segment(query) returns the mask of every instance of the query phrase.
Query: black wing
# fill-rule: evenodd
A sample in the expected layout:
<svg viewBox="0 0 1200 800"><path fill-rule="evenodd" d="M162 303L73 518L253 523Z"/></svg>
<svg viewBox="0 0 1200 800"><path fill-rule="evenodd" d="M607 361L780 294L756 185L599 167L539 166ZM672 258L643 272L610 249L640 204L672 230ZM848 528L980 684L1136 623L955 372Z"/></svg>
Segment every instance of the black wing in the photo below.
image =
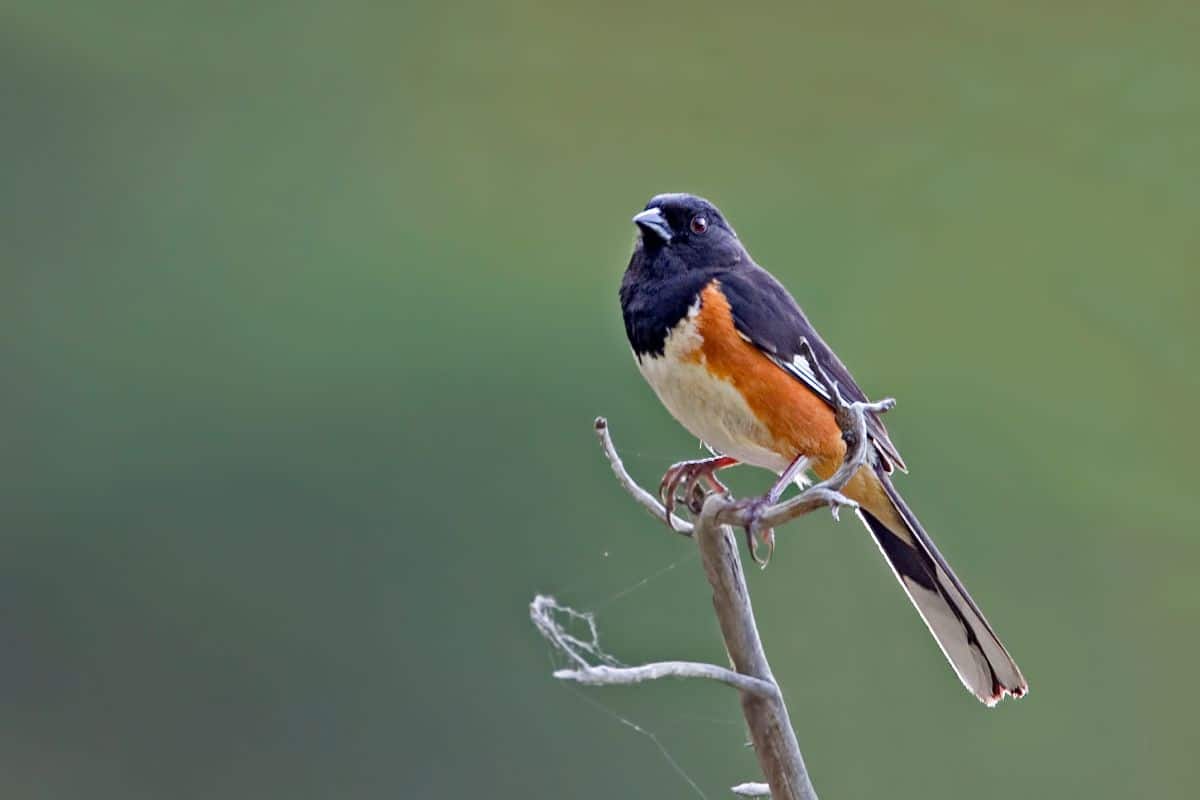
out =
<svg viewBox="0 0 1200 800"><path fill-rule="evenodd" d="M868 401L867 396L856 383L848 370L809 322L797 303L782 285L766 270L751 264L719 275L721 290L730 303L735 326L741 334L783 369L821 397L832 407L836 407L836 402L808 362L801 343L805 342L822 371L836 383L841 394L848 401ZM907 471L903 460L889 438L885 427L877 414L870 413L867 420L868 431L886 471L890 473L894 467Z"/></svg>

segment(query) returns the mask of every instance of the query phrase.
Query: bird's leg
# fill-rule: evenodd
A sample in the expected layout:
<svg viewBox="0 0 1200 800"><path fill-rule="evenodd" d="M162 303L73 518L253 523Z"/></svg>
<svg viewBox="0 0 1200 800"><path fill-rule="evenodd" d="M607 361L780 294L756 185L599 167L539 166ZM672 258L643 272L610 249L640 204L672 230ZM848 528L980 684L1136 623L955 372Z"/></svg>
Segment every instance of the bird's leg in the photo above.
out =
<svg viewBox="0 0 1200 800"><path fill-rule="evenodd" d="M670 516L675 506L677 495L683 485L683 495L694 512L698 510L693 502L693 494L698 490L700 481L704 480L715 493L728 493L728 488L714 476L716 471L738 463L736 459L726 456L719 456L706 459L680 462L671 466L664 475L659 488L660 497L667 511L667 522L671 525Z"/></svg>
<svg viewBox="0 0 1200 800"><path fill-rule="evenodd" d="M810 463L810 459L804 455L797 455L784 471L766 495L767 505L772 505L778 502L787 488L801 475L806 471Z"/></svg>
<svg viewBox="0 0 1200 800"><path fill-rule="evenodd" d="M770 527L759 532L759 520L766 509L777 503L788 487L809 467L810 459L803 455L798 455L786 468L772 487L764 496L750 500L746 506L749 516L749 521L745 528L747 543L752 559L762 568L766 567L773 553L775 542L774 530ZM759 559L755 538L757 533L767 547L766 558Z"/></svg>

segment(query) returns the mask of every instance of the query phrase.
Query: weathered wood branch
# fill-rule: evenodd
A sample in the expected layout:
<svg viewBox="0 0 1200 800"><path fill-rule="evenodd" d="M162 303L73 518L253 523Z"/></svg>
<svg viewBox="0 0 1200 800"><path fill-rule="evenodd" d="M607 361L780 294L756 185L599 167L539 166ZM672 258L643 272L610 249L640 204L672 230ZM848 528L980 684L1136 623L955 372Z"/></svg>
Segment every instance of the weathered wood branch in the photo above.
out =
<svg viewBox="0 0 1200 800"><path fill-rule="evenodd" d="M696 678L720 682L747 693L766 699L774 698L778 690L774 684L715 665L696 662L672 661L668 662L656 662L634 667L616 667L600 665L577 670L558 669L552 674L556 678L575 681L582 684L598 686L629 685L662 678Z"/></svg>
<svg viewBox="0 0 1200 800"><path fill-rule="evenodd" d="M895 403L891 399L876 403L844 403L835 384L830 383L831 394L842 404L837 417L848 445L848 456L835 474L790 499L764 508L736 500L726 494L707 494L693 524L670 514L660 501L630 478L611 439L607 422L599 417L594 424L600 443L619 483L650 515L696 541L713 595L713 606L733 669L692 662L661 662L632 667L618 664L600 650L594 617L557 605L553 599L539 595L531 605L531 618L545 637L575 662L577 668L557 670L554 677L589 685L625 685L668 677L712 680L737 688L755 752L767 783L743 783L731 789L740 796L769 796L777 800L817 800L782 694L770 668L757 627L732 526L746 527L755 522L763 528L774 527L826 506L836 514L841 507L857 508L857 504L840 493L844 486L873 456L867 430L867 413L888 411ZM589 625L591 641L585 641L566 633L553 616L559 610Z"/></svg>
<svg viewBox="0 0 1200 800"><path fill-rule="evenodd" d="M700 550L705 572L713 591L713 605L730 660L737 672L778 686L770 669L757 628L733 530L727 525L719 524L718 519L730 510L731 499L713 494L706 501L694 532ZM742 692L741 703L756 755L774 799L812 800L816 798L781 692L777 689L776 696L769 698Z"/></svg>

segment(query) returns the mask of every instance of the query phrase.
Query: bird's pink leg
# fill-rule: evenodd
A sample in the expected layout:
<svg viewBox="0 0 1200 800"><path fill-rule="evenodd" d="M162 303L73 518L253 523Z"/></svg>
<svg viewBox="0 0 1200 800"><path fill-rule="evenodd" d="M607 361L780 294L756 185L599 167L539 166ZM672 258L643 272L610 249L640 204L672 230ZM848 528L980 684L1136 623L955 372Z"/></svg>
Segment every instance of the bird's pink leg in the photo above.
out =
<svg viewBox="0 0 1200 800"><path fill-rule="evenodd" d="M798 455L788 466L773 486L766 496L767 505L772 505L779 501L783 493L808 467L810 462L809 458L803 455Z"/></svg>

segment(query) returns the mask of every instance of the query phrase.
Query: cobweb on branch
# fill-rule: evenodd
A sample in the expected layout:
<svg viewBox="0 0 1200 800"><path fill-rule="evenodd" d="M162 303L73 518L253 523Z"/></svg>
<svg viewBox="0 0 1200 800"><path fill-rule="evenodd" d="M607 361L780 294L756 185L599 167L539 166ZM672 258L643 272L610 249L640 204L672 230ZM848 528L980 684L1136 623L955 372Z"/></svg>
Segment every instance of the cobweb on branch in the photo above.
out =
<svg viewBox="0 0 1200 800"><path fill-rule="evenodd" d="M603 650L600 645L597 623L593 612L583 612L559 604L554 597L538 594L530 604L530 616L535 626L552 647L580 668L602 665L614 667L628 666ZM708 800L707 796L696 782L684 769L660 740L656 733L629 719L571 685L571 691L590 705L650 740L670 767L703 800ZM568 628L586 630L585 639L573 634Z"/></svg>
<svg viewBox="0 0 1200 800"><path fill-rule="evenodd" d="M599 643L599 635L594 613L578 611L568 606L559 605L553 596L537 595L532 602L530 608L531 619L539 631L555 648L581 668L599 665L618 667L625 666L622 662L602 650ZM567 626L587 628L587 639L582 639L570 633ZM559 619L565 619L565 626Z"/></svg>

